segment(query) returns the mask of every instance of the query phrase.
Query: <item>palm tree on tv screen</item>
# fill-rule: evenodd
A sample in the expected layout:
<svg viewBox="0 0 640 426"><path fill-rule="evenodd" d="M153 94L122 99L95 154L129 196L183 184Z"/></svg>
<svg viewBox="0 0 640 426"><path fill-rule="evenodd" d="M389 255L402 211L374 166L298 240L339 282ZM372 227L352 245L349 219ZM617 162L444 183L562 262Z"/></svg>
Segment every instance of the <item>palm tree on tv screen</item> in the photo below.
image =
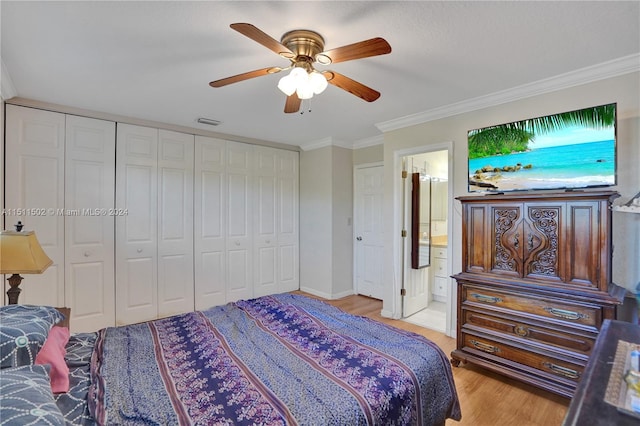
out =
<svg viewBox="0 0 640 426"><path fill-rule="evenodd" d="M468 139L469 159L526 151L530 142L535 136L548 133L575 125L600 129L611 126L615 123L616 109L615 103L591 108L524 120L470 131Z"/></svg>

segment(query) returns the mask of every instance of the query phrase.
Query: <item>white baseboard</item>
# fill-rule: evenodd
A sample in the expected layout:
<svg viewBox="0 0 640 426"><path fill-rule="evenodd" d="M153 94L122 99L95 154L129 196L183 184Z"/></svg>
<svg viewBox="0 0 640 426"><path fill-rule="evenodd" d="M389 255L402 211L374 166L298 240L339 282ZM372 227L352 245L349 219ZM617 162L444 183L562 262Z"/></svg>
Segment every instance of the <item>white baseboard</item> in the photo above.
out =
<svg viewBox="0 0 640 426"><path fill-rule="evenodd" d="M305 292L315 296L325 298L323 299L333 300L348 296L354 294L352 290L348 290L340 293L333 294L306 287L301 286L299 290Z"/></svg>
<svg viewBox="0 0 640 426"><path fill-rule="evenodd" d="M432 294L432 300L438 302L446 303L447 301L446 296L443 296Z"/></svg>
<svg viewBox="0 0 640 426"><path fill-rule="evenodd" d="M392 311L383 309L380 314L381 314L382 317L386 318L395 319L399 319L399 317L394 317L393 313Z"/></svg>

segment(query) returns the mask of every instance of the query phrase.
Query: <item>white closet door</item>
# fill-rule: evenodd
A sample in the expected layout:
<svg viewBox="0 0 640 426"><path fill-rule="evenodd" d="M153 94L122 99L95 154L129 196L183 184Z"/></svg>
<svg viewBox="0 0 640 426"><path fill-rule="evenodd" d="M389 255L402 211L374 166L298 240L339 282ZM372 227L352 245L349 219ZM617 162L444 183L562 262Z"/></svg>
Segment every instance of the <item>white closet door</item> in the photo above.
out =
<svg viewBox="0 0 640 426"><path fill-rule="evenodd" d="M126 215L116 217L116 321L117 325L139 322L156 318L158 313L157 302L157 205L157 173L158 129L122 124L118 123L117 127L116 194L116 208L126 211Z"/></svg>
<svg viewBox="0 0 640 426"><path fill-rule="evenodd" d="M253 245L254 265L253 269L254 281L254 297L278 293L278 246L277 235L278 197L277 180L278 150L266 147L254 147L254 193L253 214L254 238Z"/></svg>
<svg viewBox="0 0 640 426"><path fill-rule="evenodd" d="M298 152L279 150L278 155L277 181L278 201L277 232L277 247L279 292L287 292L299 289L299 156Z"/></svg>
<svg viewBox="0 0 640 426"><path fill-rule="evenodd" d="M252 147L246 144L230 142L227 145L227 161L226 168L227 172L226 191L227 195L226 206L226 215L227 219L226 228L226 285L228 302L252 297L253 293L252 258L252 230L251 224L252 220L251 209L252 187L251 183Z"/></svg>
<svg viewBox="0 0 640 426"><path fill-rule="evenodd" d="M19 303L28 304L62 306L65 302L64 289L64 183L65 115L58 113L10 105L6 105L6 135L5 207L7 211L5 219L6 228L12 230L15 223L19 220L23 222L25 230L33 230L46 254L53 260L53 264L41 275L23 274Z"/></svg>
<svg viewBox="0 0 640 426"><path fill-rule="evenodd" d="M94 331L115 324L114 230L115 226L115 217L118 213L114 208L115 198L115 123L111 122L69 115L66 120L65 199L65 306L71 307L71 325L74 332Z"/></svg>
<svg viewBox="0 0 640 426"><path fill-rule="evenodd" d="M226 141L197 135L195 139L194 227L195 308L201 310L210 307L224 304L226 300L226 178L225 174L226 150Z"/></svg>
<svg viewBox="0 0 640 426"><path fill-rule="evenodd" d="M188 134L159 130L158 173L158 315L162 317L192 311L194 306L193 216L194 136Z"/></svg>

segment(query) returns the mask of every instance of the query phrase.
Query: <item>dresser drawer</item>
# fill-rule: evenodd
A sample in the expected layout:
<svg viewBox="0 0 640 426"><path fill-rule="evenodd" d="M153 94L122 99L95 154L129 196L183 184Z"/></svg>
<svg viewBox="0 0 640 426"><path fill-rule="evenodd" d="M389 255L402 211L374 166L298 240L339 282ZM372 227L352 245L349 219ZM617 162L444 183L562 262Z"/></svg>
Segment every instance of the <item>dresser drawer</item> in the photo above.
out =
<svg viewBox="0 0 640 426"><path fill-rule="evenodd" d="M505 293L486 288L469 286L464 285L463 290L463 304L474 304L492 309L500 308L512 310L516 313L530 314L561 321L568 324L577 324L595 327L594 331L600 328L602 321L602 308L596 305L569 303L565 300L561 301L522 293Z"/></svg>
<svg viewBox="0 0 640 426"><path fill-rule="evenodd" d="M489 338L466 333L462 333L463 347L463 351L480 352L514 362L518 363L555 377L577 383L582 375L586 363L572 362L521 348L517 348L501 342L493 340Z"/></svg>
<svg viewBox="0 0 640 426"><path fill-rule="evenodd" d="M534 324L522 319L504 317L464 309L463 314L464 321L463 330L471 328L488 333L493 333L497 332L505 334L507 338L519 338L537 344L541 347L548 345L554 346L545 349L553 350L556 348L561 348L583 356L585 360L585 362L595 343L595 333L591 336L587 333L579 334L574 331L568 331L556 329L538 324Z"/></svg>
<svg viewBox="0 0 640 426"><path fill-rule="evenodd" d="M438 277L447 277L447 263L446 259L434 258L432 262L433 271L435 276Z"/></svg>
<svg viewBox="0 0 640 426"><path fill-rule="evenodd" d="M433 257L436 258L446 259L447 257L447 248L445 248L434 246L433 248L432 246Z"/></svg>
<svg viewBox="0 0 640 426"><path fill-rule="evenodd" d="M432 291L433 294L437 296L446 297L447 293L447 288L448 282L447 278L441 277L435 277L434 282L434 287Z"/></svg>

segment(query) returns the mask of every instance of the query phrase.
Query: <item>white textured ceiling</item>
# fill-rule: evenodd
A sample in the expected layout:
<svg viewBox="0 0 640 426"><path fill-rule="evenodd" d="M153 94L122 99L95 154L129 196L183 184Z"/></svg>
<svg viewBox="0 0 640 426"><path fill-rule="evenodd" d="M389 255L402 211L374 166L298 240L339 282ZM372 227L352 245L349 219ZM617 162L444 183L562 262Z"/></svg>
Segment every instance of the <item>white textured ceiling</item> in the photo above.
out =
<svg viewBox="0 0 640 426"><path fill-rule="evenodd" d="M305 147L316 146L327 140L344 147L374 139L382 133L376 125L510 89L640 53L640 1L498 2L355 2L333 1L316 2L228 1L14 2L0 1L1 39L0 56L18 97ZM288 66L288 61L228 27L233 22L250 22L277 40L288 30L306 28L323 34L326 50L378 36L385 38L394 50L388 55L317 67L334 70L382 92L381 98L371 104L333 86L311 100L311 113L283 114L285 97L276 87L280 75L269 75L215 89L207 84L213 80L269 66ZM220 126L213 128L195 123L199 116L223 121Z"/></svg>

